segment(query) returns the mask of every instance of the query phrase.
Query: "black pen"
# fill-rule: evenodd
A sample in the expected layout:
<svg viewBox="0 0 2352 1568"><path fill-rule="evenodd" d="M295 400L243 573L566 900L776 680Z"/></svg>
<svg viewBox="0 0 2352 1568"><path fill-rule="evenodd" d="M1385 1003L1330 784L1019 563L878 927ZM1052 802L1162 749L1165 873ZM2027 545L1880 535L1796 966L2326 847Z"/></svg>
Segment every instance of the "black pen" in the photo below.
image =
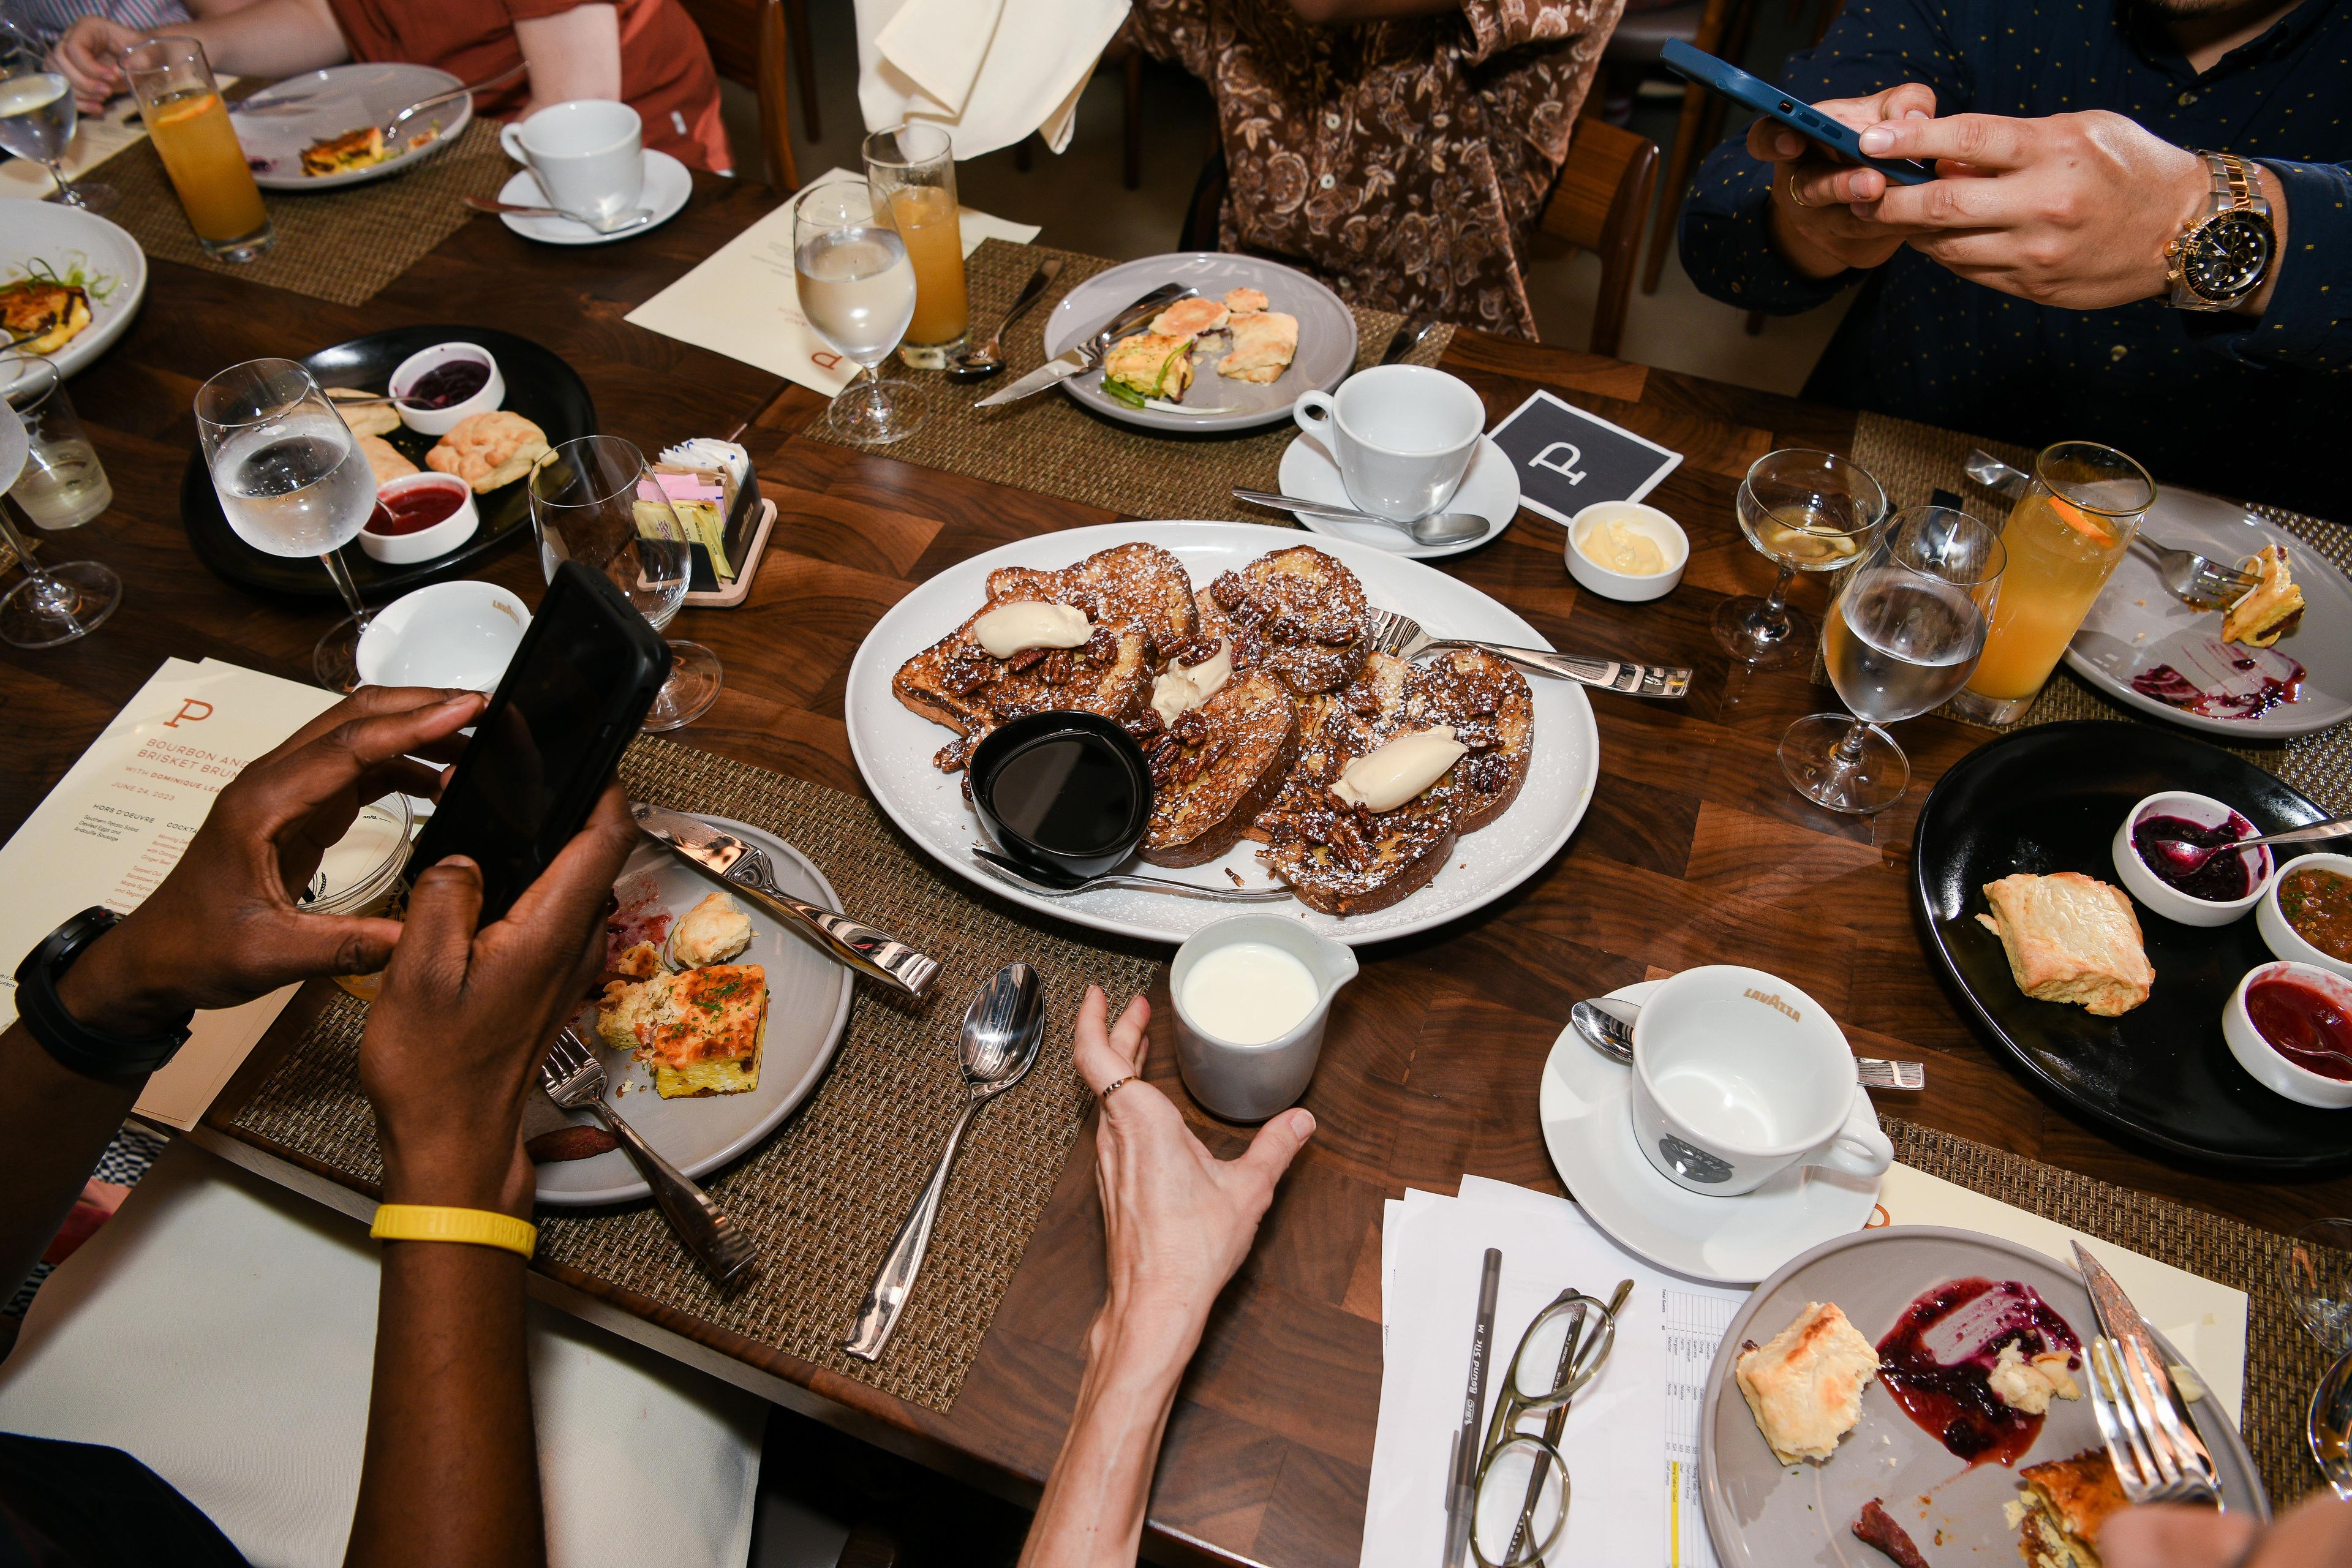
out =
<svg viewBox="0 0 2352 1568"><path fill-rule="evenodd" d="M1503 1259L1499 1249L1489 1247L1484 1256L1466 1389L1448 1479L1446 1533L1442 1568L1461 1568L1473 1521L1479 1422L1483 1410L1487 1367Z"/></svg>

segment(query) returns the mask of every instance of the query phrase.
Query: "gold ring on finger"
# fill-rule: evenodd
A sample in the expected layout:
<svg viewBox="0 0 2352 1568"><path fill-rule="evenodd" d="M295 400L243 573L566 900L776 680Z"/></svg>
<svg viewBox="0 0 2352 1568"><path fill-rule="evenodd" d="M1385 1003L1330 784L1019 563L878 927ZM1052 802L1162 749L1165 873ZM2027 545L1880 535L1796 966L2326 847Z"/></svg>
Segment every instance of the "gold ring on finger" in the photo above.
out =
<svg viewBox="0 0 2352 1568"><path fill-rule="evenodd" d="M1810 209L1812 204L1805 203L1799 192L1797 176L1792 173L1788 183L1788 192L1790 201L1799 207Z"/></svg>

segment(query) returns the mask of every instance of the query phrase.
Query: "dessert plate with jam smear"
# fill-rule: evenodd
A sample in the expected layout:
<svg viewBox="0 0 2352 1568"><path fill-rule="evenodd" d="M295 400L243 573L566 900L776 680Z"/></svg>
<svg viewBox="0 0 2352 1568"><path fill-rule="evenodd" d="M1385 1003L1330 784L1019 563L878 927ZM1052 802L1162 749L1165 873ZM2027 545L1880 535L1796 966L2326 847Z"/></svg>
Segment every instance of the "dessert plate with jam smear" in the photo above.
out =
<svg viewBox="0 0 2352 1568"><path fill-rule="evenodd" d="M2304 594L2306 608L2270 649L2221 641L2222 612L2197 610L2173 597L2162 585L2155 562L2140 548L2129 551L2085 618L2064 657L2067 666L2108 698L2158 718L2219 736L2273 740L2316 731L2352 716L2352 582L2303 539L2244 508L2196 491L2162 489L2142 528L2147 538L2232 564L2273 543L2285 550L2293 580Z"/></svg>
<svg viewBox="0 0 2352 1568"><path fill-rule="evenodd" d="M1946 1227L1909 1226L1862 1231L1828 1241L1796 1258L1761 1284L1730 1321L1708 1374L1698 1420L1700 1502L1722 1568L1885 1568L1892 1561L1855 1539L1852 1524L1874 1499L1931 1564L2016 1563L2018 1536L2004 1510L2019 1494L2019 1470L2099 1448L2100 1437L2087 1397L2051 1399L2046 1415L2029 1415L2003 1402L1991 1388L2000 1363L2042 1353L2065 1357L2080 1387L2083 1337L2096 1331L2097 1319L2075 1269L2012 1241ZM1863 1394L1860 1419L1826 1461L1781 1466L1766 1445L1732 1371L1745 1343L1769 1342L1813 1302L1834 1303L1877 1351L1882 1367ZM2201 1397L2190 1410L2221 1474L2227 1507L2266 1519L2269 1500L2231 1413ZM2182 1363L2179 1350L2158 1335L2168 1363Z"/></svg>

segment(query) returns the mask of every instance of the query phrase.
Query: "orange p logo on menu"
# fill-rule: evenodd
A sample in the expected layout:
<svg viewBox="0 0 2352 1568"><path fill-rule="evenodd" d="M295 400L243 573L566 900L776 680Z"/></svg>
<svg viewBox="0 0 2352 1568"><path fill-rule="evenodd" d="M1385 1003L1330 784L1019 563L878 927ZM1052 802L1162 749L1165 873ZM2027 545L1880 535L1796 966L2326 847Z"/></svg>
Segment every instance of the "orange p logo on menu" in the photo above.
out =
<svg viewBox="0 0 2352 1568"><path fill-rule="evenodd" d="M1751 987L1745 990L1743 994L1746 998L1754 1000L1785 1015L1790 1020L1801 1023L1801 1015L1792 1006L1786 1003L1776 994L1769 995Z"/></svg>
<svg viewBox="0 0 2352 1568"><path fill-rule="evenodd" d="M215 710L215 705L198 699L189 698L184 700L179 712L166 721L163 727L178 727L184 721L192 722L204 721L211 716Z"/></svg>

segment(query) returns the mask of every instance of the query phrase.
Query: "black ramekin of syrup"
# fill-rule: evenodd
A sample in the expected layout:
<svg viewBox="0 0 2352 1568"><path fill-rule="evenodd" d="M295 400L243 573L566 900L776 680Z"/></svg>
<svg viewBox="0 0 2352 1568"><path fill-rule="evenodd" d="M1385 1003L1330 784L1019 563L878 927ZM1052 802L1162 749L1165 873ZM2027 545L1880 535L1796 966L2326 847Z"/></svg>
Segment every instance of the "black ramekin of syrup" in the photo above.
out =
<svg viewBox="0 0 2352 1568"><path fill-rule="evenodd" d="M991 732L972 752L968 766L974 808L990 836L1007 856L1049 871L1089 877L1109 872L1132 858L1148 826L1152 802L1150 773L1142 749L1119 725L1099 715L1076 710L1053 710L1014 719Z"/></svg>

